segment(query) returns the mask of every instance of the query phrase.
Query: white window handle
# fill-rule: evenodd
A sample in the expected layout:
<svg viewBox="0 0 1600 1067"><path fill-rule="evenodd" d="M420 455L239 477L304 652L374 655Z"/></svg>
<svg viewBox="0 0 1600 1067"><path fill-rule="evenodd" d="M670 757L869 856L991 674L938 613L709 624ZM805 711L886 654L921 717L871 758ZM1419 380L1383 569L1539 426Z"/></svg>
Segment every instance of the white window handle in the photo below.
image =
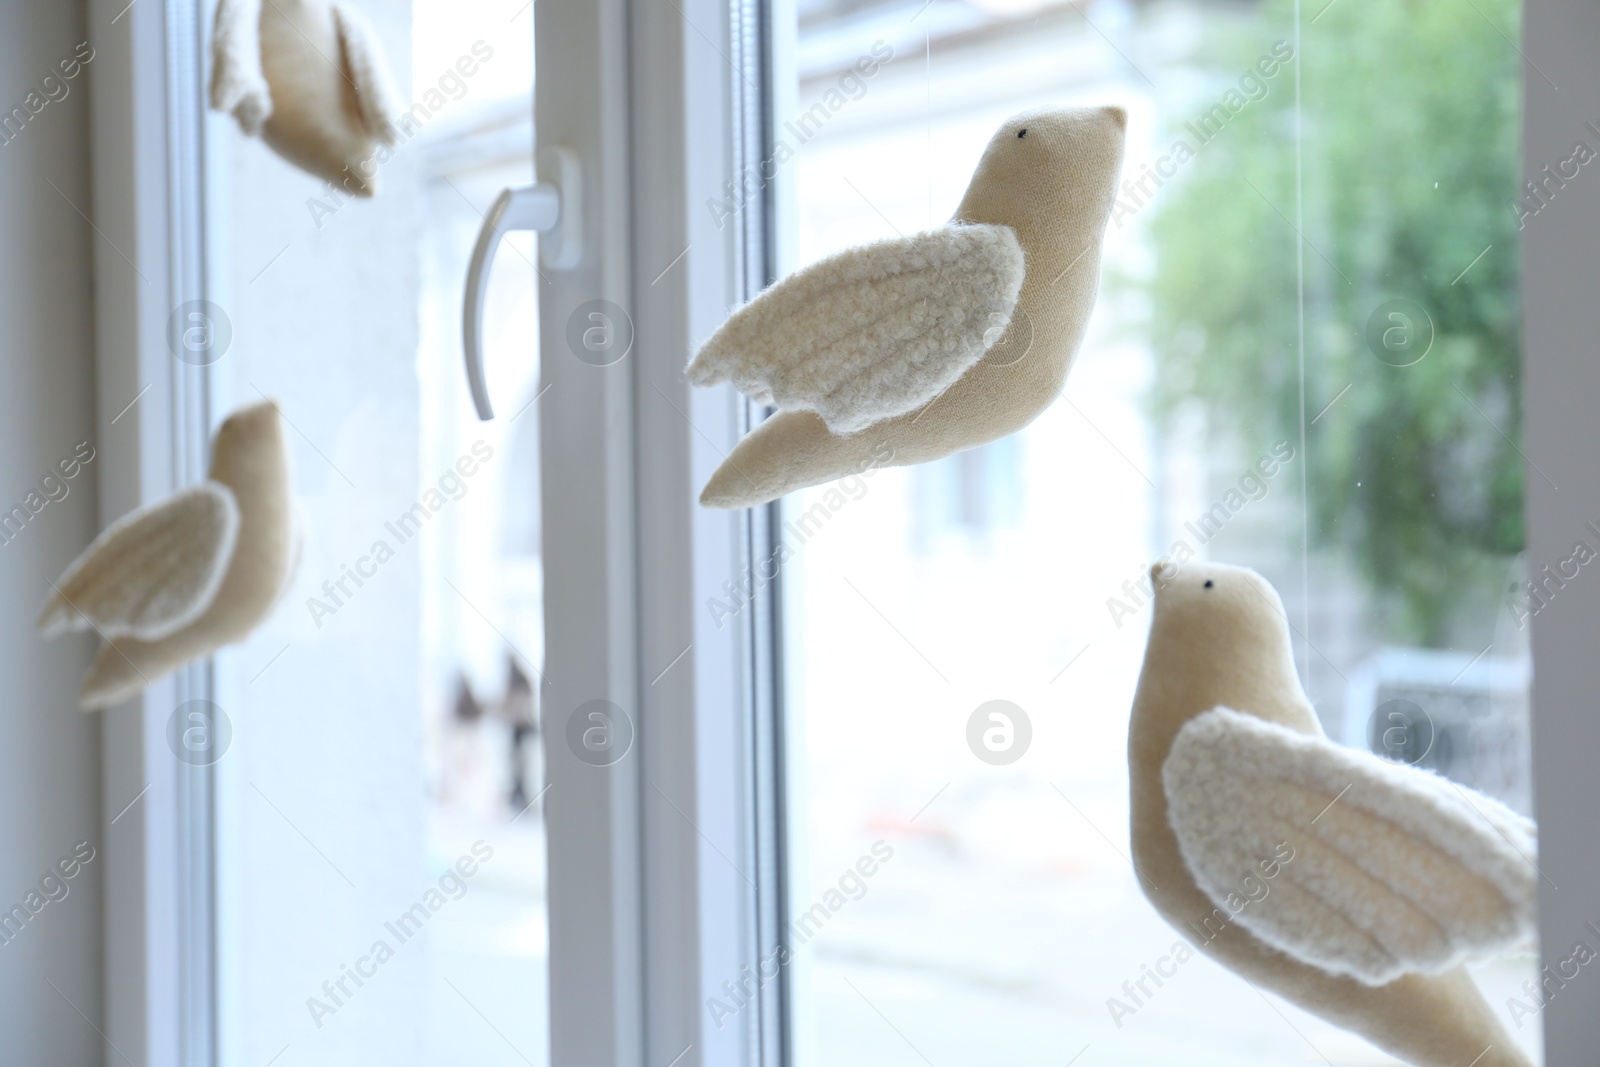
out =
<svg viewBox="0 0 1600 1067"><path fill-rule="evenodd" d="M549 180L503 189L485 216L467 270L463 308L463 345L468 383L479 419L487 422L494 416L485 381L482 353L482 322L486 293L486 280L502 238L511 230L540 231L539 260L548 269L569 270L581 261L582 200L581 167L576 153L565 147L553 146L540 151L540 171Z"/></svg>

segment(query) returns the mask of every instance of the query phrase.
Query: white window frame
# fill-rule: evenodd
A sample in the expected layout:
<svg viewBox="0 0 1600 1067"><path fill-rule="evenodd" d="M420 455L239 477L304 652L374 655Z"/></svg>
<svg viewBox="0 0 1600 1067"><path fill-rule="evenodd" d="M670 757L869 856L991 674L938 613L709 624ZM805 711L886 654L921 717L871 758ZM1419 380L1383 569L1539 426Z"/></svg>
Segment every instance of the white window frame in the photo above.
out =
<svg viewBox="0 0 1600 1067"><path fill-rule="evenodd" d="M756 1011L717 1031L704 1002L755 958L750 820L750 640L741 626L718 627L703 606L742 565L752 536L748 516L699 509L694 493L744 429L748 413L726 393L690 392L681 372L688 353L742 296L739 230L719 227L706 206L731 175L732 72L707 59L730 48L728 8L719 0L631 6L622 0L537 5L538 142L576 148L586 167L585 259L573 273L551 272L540 294L544 383L554 400L542 408L548 736L562 736L570 708L604 697L628 709L636 724L636 753L604 771L552 753L547 810L551 863L552 1061L559 1064L755 1065L760 1055ZM96 253L97 423L105 448L99 502L102 519L160 499L202 476L212 413L206 376L173 360L165 336L171 308L207 293L210 238L195 191L211 189L202 94L211 0L89 0L96 59L93 82L93 214L103 240ZM181 701L210 691L210 666L202 665L160 682L103 718L106 851L106 1062L199 1065L216 1063L209 815L208 776L177 775L164 738L166 714ZM568 311L598 296L629 310L637 339L628 359L607 369L563 358Z"/></svg>
<svg viewBox="0 0 1600 1067"><path fill-rule="evenodd" d="M728 0L590 1L537 4L538 141L577 148L587 168L584 264L541 285L541 339L551 401L542 408L547 634L546 736L562 737L569 709L599 696L628 708L636 726L636 752L608 771L553 757L549 809L553 1063L624 1067L774 1067L793 1058L782 993L716 1029L705 1003L756 959L784 880L754 773L773 701L754 654L778 613L766 599L720 629L705 606L758 550L762 517L699 509L695 494L748 423L749 413L728 391L690 391L681 372L687 355L750 289L747 230L718 224L706 203L722 198L745 150L729 132L747 108L734 59L749 55L749 24L736 31ZM169 309L206 291L208 240L193 193L206 160L197 78L210 0L89 0L92 70L98 431L102 520L163 497L203 471L203 440L212 418L203 377L180 373L164 339ZM175 775L163 738L166 710L209 687L208 666L162 681L102 719L107 1062L199 1065L215 1062L205 786ZM1568 187L1561 225L1524 231L1525 433L1530 561L1562 559L1585 521L1599 515L1600 367L1589 353L1600 330L1600 304L1590 294L1600 254L1600 183ZM1600 748L1592 638L1600 629L1600 586L1576 583L1533 621L1535 786L1542 841L1543 959L1553 967L1600 912L1600 858L1589 831L1600 794L1592 763ZM1576 0L1525 0L1524 166L1528 175L1567 153L1583 122L1600 112L1600 10ZM1587 1067L1600 1040L1600 981L1574 982L1543 1011L1548 1067ZM610 369L563 359L567 312L597 295L627 309L634 323L634 351ZM767 20L791 30L792 7L774 0Z"/></svg>
<svg viewBox="0 0 1600 1067"><path fill-rule="evenodd" d="M1532 218L1522 232L1523 382L1527 549L1530 571L1568 557L1586 522L1600 516L1600 481L1593 460L1600 452L1600 364L1594 356L1600 311L1592 290L1600 251L1600 184L1575 181L1562 190L1552 218ZM1600 850L1595 846L1594 815L1600 808L1600 778L1593 765L1600 746L1595 638L1600 632L1600 585L1574 581L1532 620L1532 726L1535 812L1540 825L1541 976L1556 973L1579 939L1597 948L1588 922L1600 927ZM1531 179L1547 164L1570 157L1575 138L1593 142L1584 125L1600 113L1600 8L1577 0L1524 0L1523 171ZM1593 1062L1600 1045L1600 983L1576 980L1561 988L1543 1011L1546 1067L1576 1067Z"/></svg>
<svg viewBox="0 0 1600 1067"><path fill-rule="evenodd" d="M177 0L128 9L113 0L89 0L89 38L102 65L91 75L92 210L95 226L96 425L103 461L97 483L101 523L203 478L210 417L209 380L204 371L176 363L165 337L170 310L185 300L205 298L208 254L196 190L205 167L199 93L195 0ZM191 666L147 687L140 697L102 715L102 809L106 1060L193 1065L214 1063L213 1032L209 769L186 767L173 759L165 738L167 715L183 701L209 696L212 672L208 663Z"/></svg>

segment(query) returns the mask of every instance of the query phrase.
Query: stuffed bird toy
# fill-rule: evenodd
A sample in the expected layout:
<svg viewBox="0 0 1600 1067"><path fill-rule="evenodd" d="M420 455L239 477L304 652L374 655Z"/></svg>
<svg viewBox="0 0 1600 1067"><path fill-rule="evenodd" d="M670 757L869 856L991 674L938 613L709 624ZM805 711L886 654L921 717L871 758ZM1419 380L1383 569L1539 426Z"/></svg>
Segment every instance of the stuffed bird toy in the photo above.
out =
<svg viewBox="0 0 1600 1067"><path fill-rule="evenodd" d="M399 138L394 90L377 37L357 11L329 0L233 0L219 0L213 33L212 109L233 114L246 134L258 135L281 156L306 171L359 196L370 197L376 190L374 155L380 145L394 145Z"/></svg>
<svg viewBox="0 0 1600 1067"><path fill-rule="evenodd" d="M1531 1067L1461 965L1529 942L1534 934L1536 837L1533 824L1492 799L1441 777L1331 743L1296 678L1284 608L1272 586L1249 569L1192 562L1173 573L1158 566L1152 629L1132 712L1129 743L1134 861L1145 893L1168 922L1250 983L1271 990L1420 1067Z"/></svg>
<svg viewBox="0 0 1600 1067"><path fill-rule="evenodd" d="M704 505L726 508L748 507L873 466L921 463L997 439L1029 425L1059 394L1096 297L1102 236L1112 207L1124 144L1125 114L1119 107L1035 111L1012 118L991 139L952 222L938 229L854 248L819 261L773 286L733 314L692 359L686 373L693 384L707 386L724 382L780 410L743 439L713 475L699 498Z"/></svg>
<svg viewBox="0 0 1600 1067"><path fill-rule="evenodd" d="M104 709L131 697L152 680L248 635L266 616L286 586L291 569L292 511L288 462L277 407L267 401L233 413L215 436L208 480L162 502L133 512L112 523L55 581L37 624L46 638L68 631L94 630L104 641L82 685L80 704L86 710Z"/></svg>

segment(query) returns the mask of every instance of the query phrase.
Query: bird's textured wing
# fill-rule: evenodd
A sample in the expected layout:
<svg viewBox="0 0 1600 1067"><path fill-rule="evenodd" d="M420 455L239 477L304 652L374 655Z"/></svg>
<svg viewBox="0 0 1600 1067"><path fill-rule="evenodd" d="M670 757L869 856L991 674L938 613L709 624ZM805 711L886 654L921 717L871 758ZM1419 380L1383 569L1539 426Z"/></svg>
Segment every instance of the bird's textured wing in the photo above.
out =
<svg viewBox="0 0 1600 1067"><path fill-rule="evenodd" d="M246 133L257 135L272 112L272 99L262 66L259 30L261 0L220 0L214 19L212 39L212 76L210 88L211 107L219 112L232 113Z"/></svg>
<svg viewBox="0 0 1600 1067"><path fill-rule="evenodd" d="M346 6L335 4L333 8L334 19L349 76L355 88L357 104L365 130L376 142L393 146L399 139L397 98L383 53L374 31L360 13Z"/></svg>
<svg viewBox="0 0 1600 1067"><path fill-rule="evenodd" d="M1535 826L1495 800L1431 774L1219 707L1193 719L1180 730L1162 770L1169 814L1185 863L1218 909L1208 930L1234 921L1264 941L1299 960L1375 986L1407 972L1433 973L1519 945L1533 934L1537 882Z"/></svg>
<svg viewBox="0 0 1600 1067"><path fill-rule="evenodd" d="M920 407L948 389L1005 334L1024 278L1024 255L1012 230L1004 225L951 225L910 236L863 245L821 260L772 287L732 315L695 356L686 373L696 386L730 382L740 391L786 410L814 410L835 433L847 434Z"/></svg>
<svg viewBox="0 0 1600 1067"><path fill-rule="evenodd" d="M233 558L240 516L231 492L219 484L208 482L179 493L160 503L125 515L110 526L61 574L40 614L37 627L44 636L92 628L108 639L129 636L145 641L158 641L196 620L210 604Z"/></svg>

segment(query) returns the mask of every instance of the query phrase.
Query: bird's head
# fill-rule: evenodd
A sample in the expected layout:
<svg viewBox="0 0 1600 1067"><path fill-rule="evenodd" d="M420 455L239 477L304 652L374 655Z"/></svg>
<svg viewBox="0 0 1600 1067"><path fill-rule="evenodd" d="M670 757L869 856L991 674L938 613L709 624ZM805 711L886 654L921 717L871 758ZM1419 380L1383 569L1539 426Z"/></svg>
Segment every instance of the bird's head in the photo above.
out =
<svg viewBox="0 0 1600 1067"><path fill-rule="evenodd" d="M994 220L1014 213L1019 231L1032 221L1076 237L1091 234L1097 239L1109 218L1123 155L1127 114L1120 106L1033 109L1010 118L993 136L974 175L968 199L981 198L987 203L964 205L976 209L974 216Z"/></svg>
<svg viewBox="0 0 1600 1067"><path fill-rule="evenodd" d="M1218 662L1240 656L1255 660L1265 653L1286 651L1289 645L1286 613L1277 592L1267 580L1248 568L1206 561L1194 561L1178 565L1165 560L1151 569L1154 605L1151 640L1175 641Z"/></svg>
<svg viewBox="0 0 1600 1067"><path fill-rule="evenodd" d="M242 407L230 414L219 427L216 434L216 445L221 447L224 443L237 446L244 439L258 439L266 435L277 436L280 432L280 415L276 402L269 399L264 399L259 402Z"/></svg>
<svg viewBox="0 0 1600 1067"><path fill-rule="evenodd" d="M265 400L243 407L230 414L218 428L212 443L210 477L238 490L240 479L255 479L265 470L280 471L286 462L281 415L275 401Z"/></svg>

